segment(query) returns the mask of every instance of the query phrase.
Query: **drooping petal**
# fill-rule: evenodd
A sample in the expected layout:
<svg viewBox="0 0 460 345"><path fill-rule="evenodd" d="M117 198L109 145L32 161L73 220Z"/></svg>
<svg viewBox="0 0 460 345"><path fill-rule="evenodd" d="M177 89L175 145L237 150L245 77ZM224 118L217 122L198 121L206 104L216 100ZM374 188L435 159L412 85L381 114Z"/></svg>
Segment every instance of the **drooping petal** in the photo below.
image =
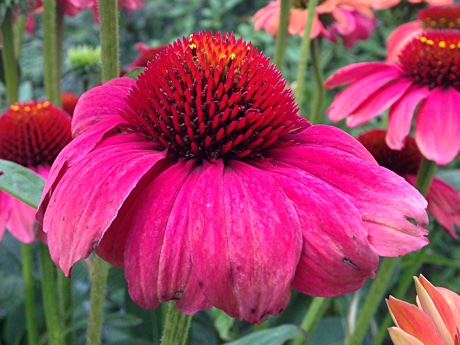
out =
<svg viewBox="0 0 460 345"><path fill-rule="evenodd" d="M389 114L388 133L387 131L386 142L389 147L394 150L401 150L404 146L405 139L410 133L411 124L415 109L421 100L425 99L429 93L429 89L428 86L420 86L414 83L401 98L390 107Z"/></svg>
<svg viewBox="0 0 460 345"><path fill-rule="evenodd" d="M329 297L340 295L355 291L363 285L367 277L373 277L379 263L378 255L368 241L368 232L361 219L360 213L347 197L323 181L297 169L283 168L281 163L273 161L257 165L261 168L267 169L293 203L299 216L303 235L303 249L302 254L293 283L293 288L301 292L309 295Z"/></svg>
<svg viewBox="0 0 460 345"><path fill-rule="evenodd" d="M369 230L369 240L380 255L385 256L394 256L403 255L420 248L429 243L425 236L427 231L411 223L408 219L413 219L417 224L424 226L429 222L425 210L427 203L420 193L401 177L391 171L372 163L360 159L349 153L327 146L328 139L325 135L322 146L299 145L271 151L270 156L280 161L301 169L319 178L349 196L353 203L360 211ZM315 131L315 125L298 134L299 138ZM346 175L347 184L343 182ZM332 135L335 129L330 129ZM399 190L396 195L395 190Z"/></svg>
<svg viewBox="0 0 460 345"><path fill-rule="evenodd" d="M194 285L189 283L190 289L185 291L189 280L196 278L190 276L192 269L189 227L189 213L188 209L193 187L203 171L195 159L187 162L180 161L163 170L158 176L151 178L136 194L126 213L128 219L122 223L120 228L127 228L131 229L126 245L125 256L125 270L131 298L142 307L150 309L155 308L161 303L172 299L187 300L187 311L193 313L203 308L202 302L206 300L199 289L193 289ZM115 241L112 246L120 246Z"/></svg>
<svg viewBox="0 0 460 345"><path fill-rule="evenodd" d="M434 323L443 340L445 345L455 345L454 343L457 326L455 322L455 318L449 305L446 301L441 293L422 275L418 278L414 278L419 303L422 310L430 316Z"/></svg>
<svg viewBox="0 0 460 345"><path fill-rule="evenodd" d="M269 316L278 314L285 308L290 296L290 289L300 255L302 243L299 222L296 211L290 201L276 182L266 172L241 162L230 160L225 164L221 159L207 168L197 183L190 209L190 215L192 258L198 282L208 300L231 316L245 319L252 323L259 323Z"/></svg>
<svg viewBox="0 0 460 345"><path fill-rule="evenodd" d="M81 96L74 111L72 122L72 135L76 137L92 127L96 123L106 120L108 118L117 118L121 124L126 122L122 117L117 114L116 109L123 109L126 105L124 98L128 93L130 87L135 84L135 80L130 78L116 78L104 84L93 88L88 91Z"/></svg>
<svg viewBox="0 0 460 345"><path fill-rule="evenodd" d="M259 30L263 28L266 31L271 35L276 36L279 24L279 19L280 3L277 1L272 1L266 6L256 12L251 21L254 22L254 26L255 30Z"/></svg>
<svg viewBox="0 0 460 345"><path fill-rule="evenodd" d="M0 242L2 239L7 225L7 221L9 217L9 213L11 212L10 202L11 198L11 196L6 193L2 191L0 191L0 211L1 209L0 216Z"/></svg>
<svg viewBox="0 0 460 345"><path fill-rule="evenodd" d="M22 243L33 243L35 238L33 226L35 219L34 215L36 210L30 206L15 198L11 197L9 204L10 210L8 219L6 223L6 226L9 232Z"/></svg>
<svg viewBox="0 0 460 345"><path fill-rule="evenodd" d="M397 27L388 37L386 41L387 51L387 55L386 62L390 63L394 63L398 61L398 57L404 46L408 43L415 37L423 31L422 27L422 23L418 20L406 23L405 23Z"/></svg>
<svg viewBox="0 0 460 345"><path fill-rule="evenodd" d="M72 265L81 258L86 258L93 249L93 245L98 243L107 229L115 218L123 203L142 178L155 168L156 163L164 158L166 153L153 150L153 144L145 142L137 142L134 135L125 134L107 139L106 146L93 151L85 156L67 170L60 180L49 200L43 220L43 229L47 234L51 257L56 264L69 277Z"/></svg>
<svg viewBox="0 0 460 345"><path fill-rule="evenodd" d="M444 345L443 341L437 332L435 325L429 316L416 306L411 304L391 297L386 301L392 317L397 326L403 331L419 340L424 345Z"/></svg>
<svg viewBox="0 0 460 345"><path fill-rule="evenodd" d="M334 73L324 82L324 88L329 89L335 88L341 85L346 84L352 83L361 79L367 76L371 73L377 72L382 72L386 73L394 69L383 62L362 62L345 66Z"/></svg>
<svg viewBox="0 0 460 345"><path fill-rule="evenodd" d="M373 94L348 116L347 121L347 126L352 127L362 125L378 115L382 114L387 109L400 99L401 97L411 85L412 81L406 78L402 78L390 82L383 88L380 91Z"/></svg>
<svg viewBox="0 0 460 345"><path fill-rule="evenodd" d="M417 113L415 128L415 138L418 146L423 155L428 159L434 161L441 166L450 163L458 154L460 149L460 117L458 114L458 104L460 104L460 92L452 87L436 87L430 91L430 93L420 107Z"/></svg>

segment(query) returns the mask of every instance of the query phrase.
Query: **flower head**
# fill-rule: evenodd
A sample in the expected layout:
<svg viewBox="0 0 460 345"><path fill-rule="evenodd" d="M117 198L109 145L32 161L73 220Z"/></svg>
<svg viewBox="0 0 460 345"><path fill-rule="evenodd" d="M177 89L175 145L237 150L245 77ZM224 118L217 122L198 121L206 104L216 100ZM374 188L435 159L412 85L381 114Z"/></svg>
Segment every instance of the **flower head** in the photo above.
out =
<svg viewBox="0 0 460 345"><path fill-rule="evenodd" d="M453 291L440 287L435 287L421 274L419 278L414 277L417 294L417 303L418 307L403 301L396 299L391 296L387 301L388 308L395 323L396 327L389 328L390 335L395 345L411 344L418 345L460 345L460 296Z"/></svg>
<svg viewBox="0 0 460 345"><path fill-rule="evenodd" d="M375 17L371 10L369 1L346 1L348 0L338 1L327 0L325 1L320 1L314 16L311 34L311 38L315 38L319 36L323 37L335 43L341 37L347 49L355 45L357 40L364 40L368 39L375 28L376 24ZM273 35L277 34L279 24L280 0L271 2L265 7L260 10L254 15L253 20L256 30L263 28L269 33ZM292 4L290 15L288 31L290 35L298 35L303 36L308 14L307 10L308 0L295 0Z"/></svg>
<svg viewBox="0 0 460 345"><path fill-rule="evenodd" d="M322 296L334 296L359 289L368 276L373 276L378 263L378 255L401 255L426 245L426 231L406 220L413 219L421 225L426 225L425 201L415 189L397 175L378 166L373 158L354 138L334 127L312 125L300 117L290 89L267 57L248 43L230 34L200 32L179 40L170 45L154 59L136 81L126 78L115 79L82 95L75 111L72 125L75 138L63 151L53 166L37 216L47 233L51 257L68 276L73 264L93 251L115 266L124 268L131 298L142 307L155 308L162 302L175 299L179 309L189 314L214 305L229 314L256 323L286 308L292 287L304 293Z"/></svg>
<svg viewBox="0 0 460 345"><path fill-rule="evenodd" d="M62 109L63 109L71 116L72 116L75 108L78 101L78 97L74 94L69 92L65 92L61 94Z"/></svg>
<svg viewBox="0 0 460 345"><path fill-rule="evenodd" d="M370 130L359 135L358 140L373 156L380 165L395 172L406 179L410 183L415 186L418 171L422 160L422 156L413 138L407 136L404 148L400 150L393 150L389 148L385 142L386 130ZM449 235L456 239L458 238L454 227L460 227L460 194L455 188L435 176L426 195L428 203L428 210Z"/></svg>
<svg viewBox="0 0 460 345"><path fill-rule="evenodd" d="M386 140L389 147L396 150L403 148L405 138L409 135L412 117L416 112L415 131L415 139L420 150L425 157L441 165L447 164L456 157L460 149L460 116L457 105L460 101L460 31L451 30L428 31L423 35L414 39L406 45L400 56L400 61L394 64L374 62L353 64L340 69L327 79L325 83L326 88L333 88L343 84L351 84L336 96L326 113L334 122L346 118L349 127L360 125L389 109L389 122Z"/></svg>
<svg viewBox="0 0 460 345"><path fill-rule="evenodd" d="M419 12L415 21L403 24L397 28L391 33L386 42L387 48L387 62L394 62L399 59L399 55L407 43L427 30L441 30L450 29L460 30L460 4L453 4L451 5L427 7Z"/></svg>
<svg viewBox="0 0 460 345"><path fill-rule="evenodd" d="M0 117L0 159L9 160L29 168L45 178L47 177L50 167L61 150L71 140L70 123L70 118L64 111L47 101L32 101L12 104ZM29 244L34 241L33 223L35 218L35 210L29 206L3 192L0 192L0 239L6 227L18 240Z"/></svg>

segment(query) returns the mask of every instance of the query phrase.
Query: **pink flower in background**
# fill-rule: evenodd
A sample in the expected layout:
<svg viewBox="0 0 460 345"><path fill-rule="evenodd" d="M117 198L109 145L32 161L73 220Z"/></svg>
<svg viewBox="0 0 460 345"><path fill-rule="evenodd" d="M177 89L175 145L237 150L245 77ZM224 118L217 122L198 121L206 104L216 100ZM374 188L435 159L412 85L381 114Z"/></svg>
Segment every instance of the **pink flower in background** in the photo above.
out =
<svg viewBox="0 0 460 345"><path fill-rule="evenodd" d="M395 6L401 3L401 0L372 0L372 7L377 10L382 10L390 8ZM452 4L456 1L454 0L407 0L409 3L414 4L418 4L425 3L430 5L431 6L440 6Z"/></svg>
<svg viewBox="0 0 460 345"><path fill-rule="evenodd" d="M119 10L124 10L128 12L140 9L144 7L145 5L145 0L118 0L118 6ZM93 9L93 15L96 22L99 23L99 21L98 2L94 0L94 3L92 7Z"/></svg>
<svg viewBox="0 0 460 345"><path fill-rule="evenodd" d="M389 332L394 345L456 345L460 344L460 297L457 293L442 287L435 287L421 274L419 278L414 277L417 294L417 306L411 304L391 297L386 302L396 326L389 328Z"/></svg>
<svg viewBox="0 0 460 345"><path fill-rule="evenodd" d="M189 314L214 306L235 317L256 323L281 312L287 306L292 288L304 293L319 296L335 296L360 289L367 277L373 277L379 261L378 255L399 256L427 245L426 230L408 221L412 219L423 227L427 222L425 199L400 176L379 166L358 141L337 128L323 125L313 126L299 115L292 93L269 59L251 45L229 34L201 32L175 42L157 56L137 79L118 78L82 94L75 111L72 126L75 138L61 153L52 168L37 215L47 235L51 256L68 277L73 264L93 252L116 267L124 267L130 295L143 308L156 308L162 302L175 299L179 309Z"/></svg>
<svg viewBox="0 0 460 345"><path fill-rule="evenodd" d="M61 149L71 140L70 117L61 109L46 101L32 101L28 102L15 103L6 110L0 117L0 159L9 160L27 167L46 179L52 163ZM11 234L20 241L26 243L32 243L35 238L33 227L35 219L35 209L12 197L4 192L0 191L0 240L3 236L4 232L7 228Z"/></svg>
<svg viewBox="0 0 460 345"><path fill-rule="evenodd" d="M137 43L136 46L137 51L139 52L139 56L133 61L129 68L132 69L139 67L146 67L148 62L152 60L161 52L167 48L167 46L165 45L158 46L154 47L150 47L142 43Z"/></svg>
<svg viewBox="0 0 460 345"><path fill-rule="evenodd" d="M75 16L83 10L88 8L92 8L96 4L97 0L57 0L56 3L57 7L64 12L65 15L70 16ZM35 0L31 4L33 10L42 10L43 0Z"/></svg>
<svg viewBox="0 0 460 345"><path fill-rule="evenodd" d="M417 16L417 20L412 22L406 23L398 27L391 33L386 42L387 46L387 62L393 62L397 61L399 55L407 43L427 30L460 29L460 4L453 4L453 5L430 7L421 10Z"/></svg>
<svg viewBox="0 0 460 345"><path fill-rule="evenodd" d="M413 138L409 137L406 138L405 145L402 150L393 150L388 147L385 142L386 131L377 129L365 132L359 135L358 140L373 156L376 160L378 164L395 172L406 179L410 183L415 186L418 171L422 160L422 156ZM426 198L428 202L428 210L448 234L455 239L459 239L455 231L455 227L460 227L460 194L455 188L438 178L434 177L427 194Z"/></svg>
<svg viewBox="0 0 460 345"><path fill-rule="evenodd" d="M66 111L70 116L73 116L73 113L75 108L78 101L78 97L74 94L69 92L63 92L61 95L62 109Z"/></svg>
<svg viewBox="0 0 460 345"><path fill-rule="evenodd" d="M406 45L397 63L385 63L375 62L354 64L341 68L325 81L325 87L330 89L345 84L351 84L336 95L330 107L325 112L334 122L347 118L347 125L351 127L361 125L389 109L389 121L386 142L391 149L398 150L403 149L405 138L409 135L412 119L416 113L415 126L415 139L422 154L428 159L442 165L449 163L456 157L460 149L460 113L457 108L460 103L460 31L454 30L435 31L431 30L416 38Z"/></svg>
<svg viewBox="0 0 460 345"><path fill-rule="evenodd" d="M376 26L375 16L371 10L367 1L337 1L327 0L317 6L311 33L311 38L315 38L319 36L323 37L337 44L338 37L342 37L345 48L349 48L355 45L357 40L365 40L369 38ZM253 20L256 30L264 29L269 33L273 35L277 34L279 24L280 4L280 0L270 3L255 14ZM307 1L294 1L291 10L288 30L289 34L303 36L308 13L307 8Z"/></svg>

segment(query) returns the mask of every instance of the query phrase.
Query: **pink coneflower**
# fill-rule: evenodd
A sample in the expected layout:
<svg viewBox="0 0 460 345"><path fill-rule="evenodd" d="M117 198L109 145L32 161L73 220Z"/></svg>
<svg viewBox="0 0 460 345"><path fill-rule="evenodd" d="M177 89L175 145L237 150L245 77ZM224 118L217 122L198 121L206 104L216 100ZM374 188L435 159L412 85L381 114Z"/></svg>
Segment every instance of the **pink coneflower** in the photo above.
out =
<svg viewBox="0 0 460 345"><path fill-rule="evenodd" d="M129 68L132 69L139 67L146 67L148 62L152 60L161 52L166 49L167 46L165 45L158 46L154 47L150 47L142 43L137 43L136 46L137 52L138 50L139 55L132 63Z"/></svg>
<svg viewBox="0 0 460 345"><path fill-rule="evenodd" d="M335 43L341 37L346 48L349 48L355 45L357 40L365 40L369 38L376 26L375 16L371 10L369 1L341 1L328 0L320 2L316 9L311 34L311 38L315 38L319 36L323 37ZM280 6L280 0L270 3L255 14L253 20L256 30L264 29L269 33L273 35L277 34L279 24ZM293 1L291 10L288 30L289 34L303 36L308 14L307 9L308 1L301 0Z"/></svg>
<svg viewBox="0 0 460 345"><path fill-rule="evenodd" d="M355 139L333 126L313 126L299 115L291 91L269 59L251 45L229 34L202 32L176 41L154 59L137 79L118 78L83 94L74 113L73 130L79 134L62 152L52 168L37 215L47 233L50 252L55 263L69 276L72 264L94 251L113 266L124 267L131 297L143 308L156 308L160 303L174 299L179 309L190 314L214 305L230 315L256 323L282 311L289 302L291 287L306 294L321 296L340 295L360 288L368 276L372 277L378 264L378 255L399 256L427 245L426 231L407 220L412 219L420 225L427 224L426 202L417 191L398 175L379 166L368 152Z"/></svg>
<svg viewBox="0 0 460 345"><path fill-rule="evenodd" d="M386 42L387 48L387 62L395 62L406 44L416 37L422 34L424 31L429 30L460 29L460 4L453 4L453 5L430 7L421 10L417 16L417 20L403 24L397 28L391 33Z"/></svg>
<svg viewBox="0 0 460 345"><path fill-rule="evenodd" d="M0 117L0 159L9 160L24 166L34 171L46 179L52 163L61 149L71 140L70 117L62 110L47 101L31 101L12 104ZM3 236L5 228L20 241L26 243L32 243L35 237L33 229L33 225L35 218L35 209L14 198L3 192L0 192L0 240Z"/></svg>
<svg viewBox="0 0 460 345"><path fill-rule="evenodd" d="M56 0L56 6L61 10L62 10L65 15L70 16L74 16L81 12L82 10L93 7L98 0ZM37 10L41 12L43 4L43 0L35 0L31 2L30 1L31 9L37 11Z"/></svg>
<svg viewBox="0 0 460 345"><path fill-rule="evenodd" d="M401 3L401 0L372 0L372 7L377 10L382 10L390 8L395 6ZM456 1L454 0L407 0L409 3L414 4L420 4L425 3L430 5L431 6L440 6L452 4Z"/></svg>
<svg viewBox="0 0 460 345"><path fill-rule="evenodd" d="M415 186L418 171L422 160L422 156L413 138L409 137L406 138L405 145L402 150L393 150L388 147L385 142L386 131L377 129L365 132L359 135L358 140L373 156L376 160L378 164L395 172L406 179L410 183ZM460 227L460 195L455 188L438 178L434 177L427 194L426 198L428 202L428 210L451 237L459 239L455 231L455 227Z"/></svg>
<svg viewBox="0 0 460 345"><path fill-rule="evenodd" d="M336 96L326 113L334 122L347 118L347 125L351 127L360 125L389 109L389 121L386 141L389 147L397 151L404 147L404 140L409 135L413 114L417 114L415 124L415 139L420 150L425 157L441 165L451 162L457 155L460 149L460 114L457 107L460 102L460 31L451 30L429 31L408 43L400 55L399 62L394 64L375 62L353 64L340 69L326 80L325 88L333 88L345 84L351 84Z"/></svg>

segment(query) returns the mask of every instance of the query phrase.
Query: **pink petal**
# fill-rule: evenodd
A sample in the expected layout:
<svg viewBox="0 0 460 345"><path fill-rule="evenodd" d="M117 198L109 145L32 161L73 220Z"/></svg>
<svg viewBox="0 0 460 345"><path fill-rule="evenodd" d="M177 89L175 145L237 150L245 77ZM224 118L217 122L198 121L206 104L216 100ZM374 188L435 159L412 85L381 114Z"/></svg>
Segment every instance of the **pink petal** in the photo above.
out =
<svg viewBox="0 0 460 345"><path fill-rule="evenodd" d="M452 87L436 87L430 91L429 95L421 105L417 113L417 117L415 127L415 137L417 145L424 156L440 165L444 165L449 163L458 155L460 148L460 117L458 111L458 106L460 103L460 92Z"/></svg>
<svg viewBox="0 0 460 345"><path fill-rule="evenodd" d="M120 229L131 229L126 243L125 260L125 270L131 298L142 307L150 309L155 308L161 303L173 299L188 300L183 302L191 314L203 308L199 302L206 301L200 290L196 288L196 283L191 285L189 290L185 292L190 277L192 270L188 207L191 202L191 197L194 185L203 172L195 159L187 162L181 161L175 163L155 177L149 179L147 183L134 197L129 207L125 212L127 219L120 224Z"/></svg>
<svg viewBox="0 0 460 345"><path fill-rule="evenodd" d="M397 27L389 36L386 41L387 51L387 55L386 62L391 63L397 62L399 59L399 55L405 45L415 37L422 32L422 23L417 20L416 21L405 23Z"/></svg>
<svg viewBox="0 0 460 345"><path fill-rule="evenodd" d="M104 233L115 218L123 203L142 178L151 171L157 169L157 163L165 157L166 153L153 150L150 143L135 141L136 136L125 134L107 139L105 145L87 154L76 163L65 171L58 184L52 192L43 219L43 230L47 233L50 252L53 261L69 276L72 265L81 258L86 258L101 239Z"/></svg>
<svg viewBox="0 0 460 345"><path fill-rule="evenodd" d="M11 197L9 204L10 210L8 219L6 223L6 227L11 234L22 243L33 243L35 239L34 231L34 227L35 215L36 210L30 206L15 198Z"/></svg>
<svg viewBox="0 0 460 345"><path fill-rule="evenodd" d="M100 86L94 87L82 95L77 103L72 120L72 135L76 137L93 126L94 124L104 120L109 117L118 118L120 124L127 122L113 109L122 109L127 106L124 99L128 94L129 89L135 84L135 80L128 78L116 78Z"/></svg>
<svg viewBox="0 0 460 345"><path fill-rule="evenodd" d="M377 92L373 94L349 115L347 119L347 126L352 127L362 125L383 112L401 98L401 97L412 84L412 80L404 78L402 78L390 82Z"/></svg>
<svg viewBox="0 0 460 345"><path fill-rule="evenodd" d="M263 8L256 12L251 21L254 22L254 26L255 30L265 29L270 35L276 36L278 30L279 22L280 3L277 1L273 1Z"/></svg>
<svg viewBox="0 0 460 345"><path fill-rule="evenodd" d="M373 277L379 262L378 255L368 241L368 232L361 219L361 214L349 200L341 193L323 181L300 170L282 167L283 163L273 162L260 164L259 168L266 168L285 192L294 205L299 216L303 233L303 250L293 283L293 288L303 293L311 295L328 297L340 295L355 291L364 284L366 277Z"/></svg>
<svg viewBox="0 0 460 345"><path fill-rule="evenodd" d="M346 84L352 83L370 75L377 72L388 72L394 69L386 63L378 62L362 62L349 65L341 68L333 74L324 82L324 88L329 89L335 88L341 85Z"/></svg>
<svg viewBox="0 0 460 345"><path fill-rule="evenodd" d="M208 300L215 306L231 316L247 320L252 323L259 323L271 315L276 315L284 309L289 301L291 284L300 255L302 244L299 221L293 205L276 182L265 172L243 162L230 160L225 164L220 160L207 168L197 183L190 209L190 217L192 252L192 259L198 282Z"/></svg>
<svg viewBox="0 0 460 345"><path fill-rule="evenodd" d="M11 196L8 194L2 191L0 191L0 241L1 241L4 235L7 225L7 221L9 217L9 215L11 211L10 202L11 204Z"/></svg>
<svg viewBox="0 0 460 345"><path fill-rule="evenodd" d="M427 224L428 220L425 210L427 203L420 193L401 177L391 171L372 163L360 159L349 153L325 146L298 145L281 149L271 150L270 156L280 161L306 171L348 195L353 204L359 209L369 230L369 240L380 255L387 256L404 255L411 251L419 249L428 243L426 237L427 231L411 223L406 219L412 219L417 223L423 226ZM308 135L313 126L298 134L299 138ZM328 138L324 138L327 144ZM395 240L394 236L399 236Z"/></svg>
<svg viewBox="0 0 460 345"><path fill-rule="evenodd" d="M388 82L401 76L399 69L393 66L389 65L389 68L385 68L381 71L376 71L371 73L367 76L357 80L336 95L332 103L325 113L329 116L331 120L335 122L345 118L350 115L364 103L370 97L374 94L379 94L386 86Z"/></svg>
<svg viewBox="0 0 460 345"><path fill-rule="evenodd" d="M386 138L386 142L389 147L394 150L401 150L405 144L405 139L410 133L412 119L417 105L429 94L429 90L427 86L420 86L417 84L413 84L401 98L391 106L389 113L389 118L388 129Z"/></svg>

